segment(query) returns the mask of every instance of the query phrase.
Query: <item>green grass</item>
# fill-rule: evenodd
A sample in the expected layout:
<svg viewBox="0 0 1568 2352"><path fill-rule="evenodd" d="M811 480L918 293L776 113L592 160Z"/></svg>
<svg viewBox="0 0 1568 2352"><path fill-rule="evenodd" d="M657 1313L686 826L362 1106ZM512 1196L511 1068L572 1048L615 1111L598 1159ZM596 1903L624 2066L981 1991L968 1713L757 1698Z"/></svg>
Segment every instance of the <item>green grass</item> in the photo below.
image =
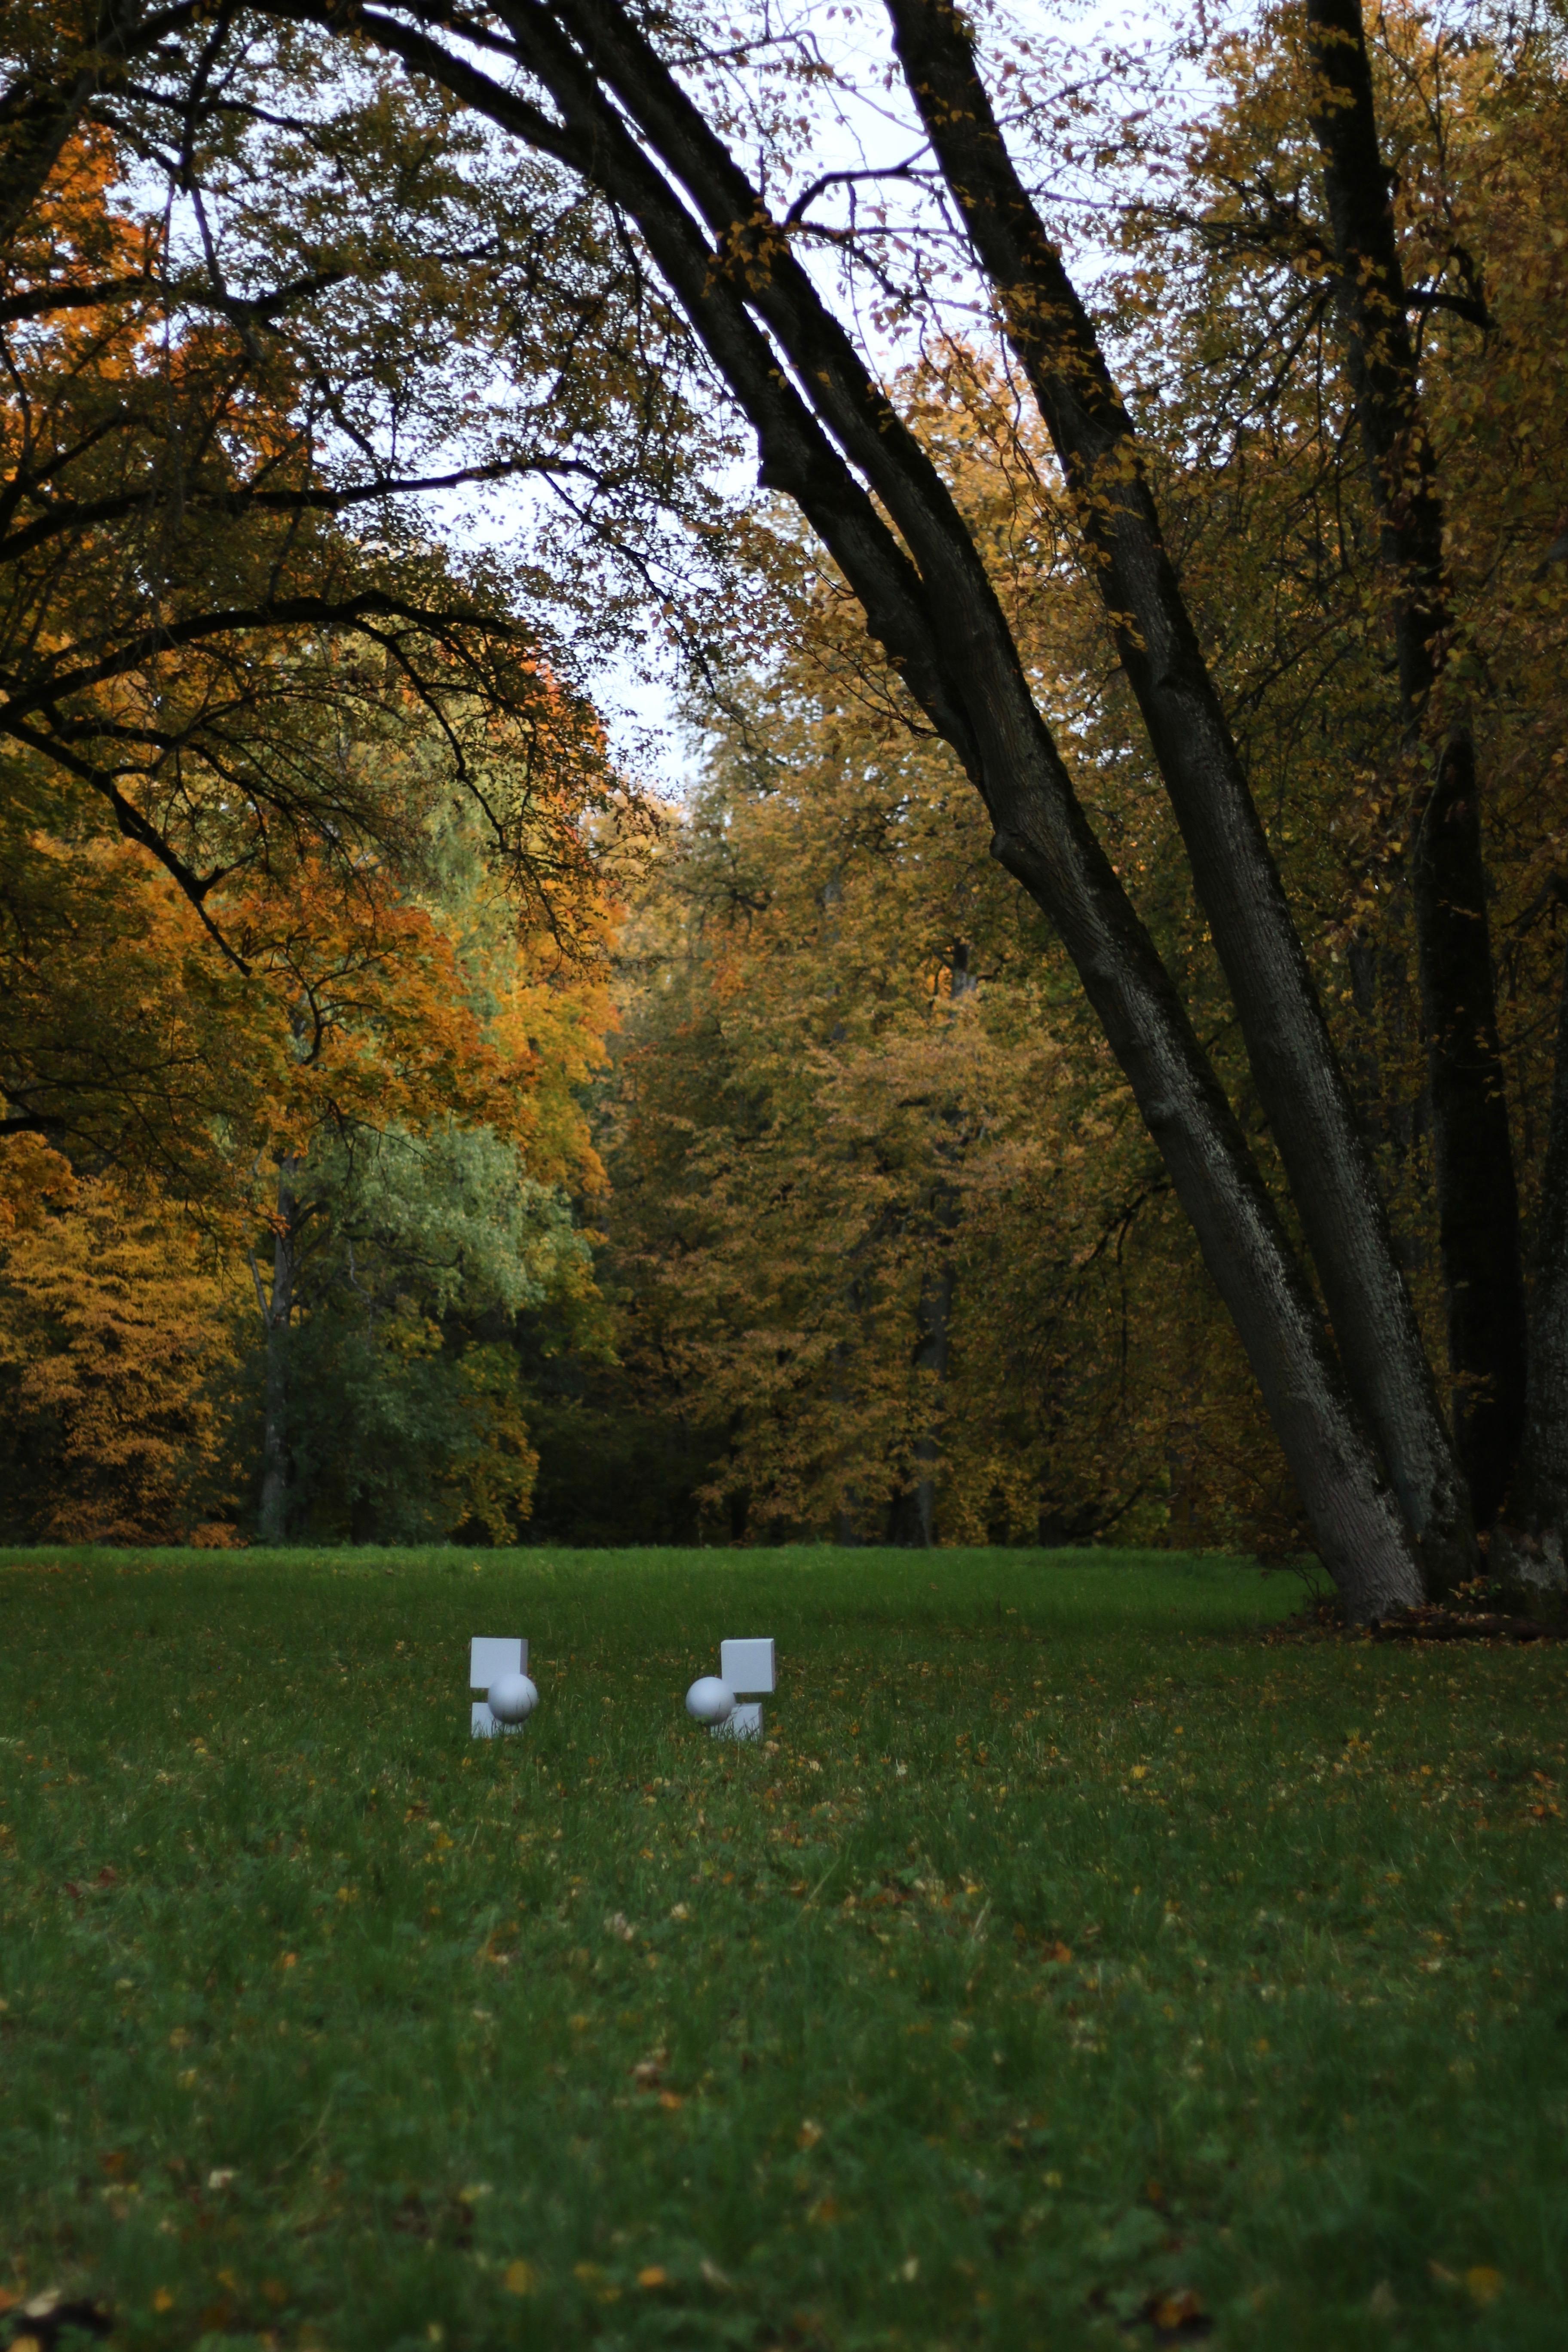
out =
<svg viewBox="0 0 1568 2352"><path fill-rule="evenodd" d="M0 2289L106 2297L122 2346L532 2347L800 2347L1153 2345L1160 2298L1197 2297L1219 2348L1560 2347L1568 2302L1568 1864L1561 1802L1568 1652L1265 1641L1298 1592L1237 1563L1163 1556L836 1552L765 1553L16 1554L0 1577ZM683 1718L680 1696L725 1633L773 1633L783 1672L763 1750L715 1742ZM543 1704L520 1737L468 1741L467 1638L479 1631L528 1633Z"/></svg>

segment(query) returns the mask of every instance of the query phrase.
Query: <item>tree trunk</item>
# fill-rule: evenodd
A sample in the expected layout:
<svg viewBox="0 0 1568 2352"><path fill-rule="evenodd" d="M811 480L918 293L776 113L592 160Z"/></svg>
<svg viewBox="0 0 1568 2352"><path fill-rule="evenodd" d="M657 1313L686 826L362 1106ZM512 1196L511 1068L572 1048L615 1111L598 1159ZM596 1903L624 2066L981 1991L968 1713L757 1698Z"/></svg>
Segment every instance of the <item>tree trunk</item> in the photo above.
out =
<svg viewBox="0 0 1568 2352"><path fill-rule="evenodd" d="M1473 748L1467 731L1456 728L1443 753L1412 852L1412 884L1417 931L1422 1008L1428 1051L1441 1253L1445 1270L1450 1360L1457 1375L1453 1410L1458 1447L1467 1468L1478 1521L1491 1526L1509 1495L1526 1410L1526 1327L1520 1234L1483 878Z"/></svg>
<svg viewBox="0 0 1568 2352"><path fill-rule="evenodd" d="M1568 1585L1568 958L1565 954L1546 1160L1535 1237L1525 1410L1518 1475L1506 1529L1500 1528L1494 1541L1493 1560L1527 1581L1563 1588Z"/></svg>
<svg viewBox="0 0 1568 2352"><path fill-rule="evenodd" d="M1394 626L1406 755L1419 772L1412 831L1411 878L1433 1104L1434 1150L1458 1449L1479 1525L1489 1525L1505 1500L1520 1441L1525 1388L1525 1316L1517 1192L1497 1018L1474 750L1467 728L1456 723L1435 761L1421 742L1453 632L1443 560L1444 511L1423 411L1388 175L1381 152L1360 0L1306 0L1313 67L1322 84L1313 114L1334 249L1336 307L1380 530L1383 560L1394 584Z"/></svg>
<svg viewBox="0 0 1568 2352"><path fill-rule="evenodd" d="M1477 1565L1468 1507L1371 1160L1262 824L1170 558L1132 430L1087 314L1009 155L975 63L972 38L950 0L885 0L900 63L976 255L993 288L1070 488L1117 648L1183 834L1197 890L1238 1014L1247 1055L1321 1280L1345 1374L1377 1442L1432 1585L1441 1588Z"/></svg>
<svg viewBox="0 0 1568 2352"><path fill-rule="evenodd" d="M795 499L862 603L870 627L980 790L994 824L994 852L1054 920L1194 1224L1205 1258L1239 1331L1329 1569L1356 1616L1373 1616L1418 1601L1422 1580L1406 1525L1341 1373L1318 1308L1232 1109L1194 1034L1182 1000L1093 832L1037 708L983 560L934 465L868 373L735 161L627 16L609 0L561 0L550 16L521 0L500 0L521 63L549 90L559 121L421 32L376 16L363 21L373 37L510 131L583 174L635 223L655 264L758 436L763 481Z"/></svg>
<svg viewBox="0 0 1568 2352"><path fill-rule="evenodd" d="M288 1540L290 1492L289 1430L289 1354L300 1209L290 1184L298 1162L290 1156L281 1163L278 1191L272 1283L266 1313L266 1364L263 1465L258 1529L263 1544L282 1545Z"/></svg>

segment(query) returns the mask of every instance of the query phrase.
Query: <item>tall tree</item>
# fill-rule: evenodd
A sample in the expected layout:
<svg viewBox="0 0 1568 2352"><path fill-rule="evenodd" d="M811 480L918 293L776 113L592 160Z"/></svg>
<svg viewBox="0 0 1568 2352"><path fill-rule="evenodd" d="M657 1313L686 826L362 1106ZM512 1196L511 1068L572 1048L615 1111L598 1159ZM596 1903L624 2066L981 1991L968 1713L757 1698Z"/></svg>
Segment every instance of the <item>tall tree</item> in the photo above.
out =
<svg viewBox="0 0 1568 2352"><path fill-rule="evenodd" d="M522 67L552 101L551 112L437 36L435 12L417 29L373 9L357 19L362 33L533 148L574 168L635 225L658 270L760 440L764 481L795 499L856 592L915 700L963 759L994 820L995 854L1037 898L1058 927L1158 1143L1247 1348L1331 1571L1360 1613L1414 1601L1423 1587L1411 1536L1270 1194L1143 925L1091 830L1028 683L983 563L939 473L794 255L787 234L670 65L627 12L597 0L564 0L560 8L503 7L499 56Z"/></svg>
<svg viewBox="0 0 1568 2352"><path fill-rule="evenodd" d="M1175 810L1247 1044L1248 1056L1321 1281L1350 1382L1382 1449L1406 1518L1439 1580L1465 1559L1468 1514L1370 1160L1264 829L1166 547L1147 468L1085 308L1008 152L976 59L971 30L951 0L887 0L899 57L934 152L1050 432L1110 616L1115 645Z"/></svg>
<svg viewBox="0 0 1568 2352"><path fill-rule="evenodd" d="M1208 60L1220 95L1151 203L1145 157L1117 298L1146 366L1159 355L1165 483L1181 516L1184 559L1260 769L1276 772L1275 835L1298 843L1287 858L1320 949L1348 971L1342 1014L1365 1115L1396 1196L1407 1261L1426 1290L1426 1167L1436 1180L1433 1245L1459 1439L1498 1555L1557 1563L1564 1503L1553 1403L1565 1382L1555 1282L1563 1163L1545 1150L1562 977L1556 939L1563 816L1557 659L1564 416L1549 358L1568 168L1560 30L1548 16L1458 31L1407 10L1313 10L1269 12L1229 36ZM1426 1068L1410 1066L1403 1042L1420 1010ZM1181 483L1196 448L1207 512ZM1246 607L1226 575L1257 583ZM1335 759L1301 759L1314 737Z"/></svg>
<svg viewBox="0 0 1568 2352"><path fill-rule="evenodd" d="M1458 1451L1482 1523L1495 1519L1510 1490L1520 1442L1525 1388L1525 1307L1516 1186L1497 1014L1474 737L1462 698L1449 697L1437 745L1423 743L1455 633L1444 553L1444 509L1434 447L1420 394L1417 359L1359 0L1306 0L1311 58L1321 81L1312 120L1323 159L1325 208L1332 236L1337 314L1342 324L1356 411L1390 573L1402 722L1413 759L1427 772L1413 793L1411 874L1430 1066L1435 1152ZM1443 297L1479 328L1489 321L1479 289Z"/></svg>

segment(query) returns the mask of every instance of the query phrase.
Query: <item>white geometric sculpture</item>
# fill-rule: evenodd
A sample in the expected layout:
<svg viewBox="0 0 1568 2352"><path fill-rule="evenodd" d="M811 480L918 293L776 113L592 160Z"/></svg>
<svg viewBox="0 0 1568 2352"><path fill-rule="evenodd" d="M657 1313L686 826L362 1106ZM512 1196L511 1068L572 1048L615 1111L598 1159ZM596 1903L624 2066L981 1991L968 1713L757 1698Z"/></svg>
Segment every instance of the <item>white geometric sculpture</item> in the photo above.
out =
<svg viewBox="0 0 1568 2352"><path fill-rule="evenodd" d="M487 1701L493 1720L510 1729L519 1727L537 1706L539 1696L536 1685L525 1674L509 1674L501 1676L489 1685Z"/></svg>
<svg viewBox="0 0 1568 2352"><path fill-rule="evenodd" d="M515 1637L475 1637L470 1643L470 1690L483 1690L487 1696L471 1704L470 1737L489 1738L518 1728L538 1703L538 1691L527 1675L529 1641Z"/></svg>
<svg viewBox="0 0 1568 2352"><path fill-rule="evenodd" d="M763 1731L763 1707L752 1695L771 1695L776 1688L775 1649L772 1637L721 1642L720 1675L700 1677L687 1693L687 1710L710 1726L712 1736L760 1740Z"/></svg>
<svg viewBox="0 0 1568 2352"><path fill-rule="evenodd" d="M729 1721L736 1704L734 1692L719 1677L705 1676L696 1681L689 1689L686 1699L687 1709L697 1720L715 1727Z"/></svg>

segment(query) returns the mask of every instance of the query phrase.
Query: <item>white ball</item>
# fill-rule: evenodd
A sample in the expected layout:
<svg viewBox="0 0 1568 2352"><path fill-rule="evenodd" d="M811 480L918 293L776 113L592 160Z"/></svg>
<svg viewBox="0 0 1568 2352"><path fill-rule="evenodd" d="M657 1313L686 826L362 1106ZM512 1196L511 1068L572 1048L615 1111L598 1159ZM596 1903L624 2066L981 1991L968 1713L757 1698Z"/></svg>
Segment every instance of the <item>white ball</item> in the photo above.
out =
<svg viewBox="0 0 1568 2352"><path fill-rule="evenodd" d="M703 1676L692 1684L686 1696L687 1711L700 1722L718 1725L730 1719L736 1703L734 1694L722 1680L715 1676Z"/></svg>
<svg viewBox="0 0 1568 2352"><path fill-rule="evenodd" d="M500 1677L489 1689L488 1701L491 1714L500 1723L510 1725L521 1723L532 1712L538 1702L539 1694L532 1680L521 1674L508 1674Z"/></svg>

